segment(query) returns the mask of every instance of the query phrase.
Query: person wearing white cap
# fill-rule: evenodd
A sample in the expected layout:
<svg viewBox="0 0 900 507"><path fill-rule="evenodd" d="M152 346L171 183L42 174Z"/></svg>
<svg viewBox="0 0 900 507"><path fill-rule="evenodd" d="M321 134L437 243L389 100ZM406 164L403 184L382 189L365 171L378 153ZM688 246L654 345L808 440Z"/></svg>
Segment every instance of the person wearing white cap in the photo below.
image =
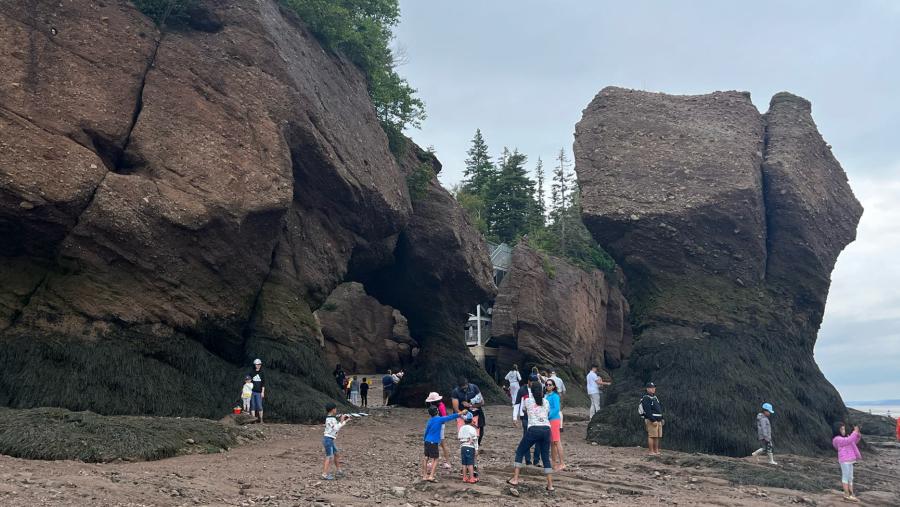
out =
<svg viewBox="0 0 900 507"><path fill-rule="evenodd" d="M253 390L251 396L251 402L250 404L251 414L255 416L258 423L263 423L263 399L265 396L265 386L264 375L262 371L262 361L258 358L253 361L254 369L251 371L250 376L253 383Z"/></svg>
<svg viewBox="0 0 900 507"><path fill-rule="evenodd" d="M440 417L447 416L447 410L445 405L442 400L442 396L435 392L430 392L425 401L427 405L437 408ZM446 469L452 469L449 459L449 454L444 441L445 435L444 426L442 426L440 436L440 444L439 444L443 459L442 467Z"/></svg>
<svg viewBox="0 0 900 507"><path fill-rule="evenodd" d="M773 465L777 465L774 459L774 453L772 441L771 423L769 417L774 414L774 409L771 403L762 403L762 412L758 413L757 417L758 437L761 443L762 447L753 452L751 456L758 456L763 453L767 453L769 460L769 464Z"/></svg>

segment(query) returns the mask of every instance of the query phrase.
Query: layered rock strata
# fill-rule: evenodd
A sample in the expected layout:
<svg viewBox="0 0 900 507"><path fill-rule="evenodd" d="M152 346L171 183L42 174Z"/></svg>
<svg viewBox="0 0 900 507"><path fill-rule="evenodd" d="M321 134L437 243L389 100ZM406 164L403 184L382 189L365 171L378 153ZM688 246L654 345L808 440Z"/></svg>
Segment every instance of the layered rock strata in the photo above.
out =
<svg viewBox="0 0 900 507"><path fill-rule="evenodd" d="M681 449L743 455L755 445L752 420L764 400L780 407L779 448L799 453L828 449L831 423L845 414L840 397L815 364L813 350L835 261L841 250L853 240L862 209L853 194L842 169L816 128L808 101L785 92L774 96L765 115L758 114L747 93L721 92L697 96L675 96L606 87L591 102L577 126L575 146L576 170L583 197L583 219L595 238L616 258L628 277L636 332L634 351L614 389L611 408L592 420L589 438L629 446L644 439L634 413L642 382L655 381L667 410L666 441Z"/></svg>

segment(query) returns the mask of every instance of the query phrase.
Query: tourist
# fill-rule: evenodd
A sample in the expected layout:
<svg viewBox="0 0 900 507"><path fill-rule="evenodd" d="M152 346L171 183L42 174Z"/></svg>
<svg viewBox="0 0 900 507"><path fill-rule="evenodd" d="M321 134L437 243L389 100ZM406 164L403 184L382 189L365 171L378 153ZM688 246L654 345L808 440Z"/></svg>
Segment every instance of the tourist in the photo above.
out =
<svg viewBox="0 0 900 507"><path fill-rule="evenodd" d="M769 419L774 413L774 407L769 403L763 403L761 412L757 414L757 420L758 438L761 443L761 447L752 453L752 456L758 456L763 453L767 453L769 460L769 464L773 465L777 465L774 459L774 452L772 438L771 424Z"/></svg>
<svg viewBox="0 0 900 507"><path fill-rule="evenodd" d="M544 397L541 384L534 381L531 385L530 397L523 401L525 410L528 415L528 430L516 449L513 476L506 482L514 486L518 485L520 469L524 465L525 457L532 446L539 448L547 482L546 491L553 491L552 475L553 471L549 457L550 439L549 403Z"/></svg>
<svg viewBox="0 0 900 507"><path fill-rule="evenodd" d="M437 482L434 476L439 458L439 448L441 437L441 430L446 422L455 419L467 413L466 408L457 413L449 414L445 416L440 416L437 407L429 405L428 410L429 418L425 426L424 439L424 454L422 472L422 479L431 482Z"/></svg>
<svg viewBox="0 0 900 507"><path fill-rule="evenodd" d="M252 377L248 374L245 378L245 382L243 386L241 395L242 403L243 413L248 414L251 412L251 401L253 389L253 384Z"/></svg>
<svg viewBox="0 0 900 507"><path fill-rule="evenodd" d="M446 416L448 412L445 405L442 400L442 396L435 392L431 392L426 399L426 404L437 408L439 416ZM449 461L449 454L445 442L445 429L443 425L441 428L440 443L440 452L441 450L443 460L442 467L446 469L451 469L452 467Z"/></svg>
<svg viewBox="0 0 900 507"><path fill-rule="evenodd" d="M855 425L853 431L848 437L845 423L841 422L836 425L835 435L832 442L833 446L838 453L838 459L841 470L841 481L844 493L844 499L848 501L858 502L858 498L854 495L853 482L854 464L861 459L861 454L857 446L861 438L860 427Z"/></svg>
<svg viewBox="0 0 900 507"><path fill-rule="evenodd" d="M253 385L253 389L251 395L251 405L250 403L251 414L256 418L256 423L263 423L263 400L265 396L265 386L264 375L262 371L262 361L258 358L253 361L254 367L250 374Z"/></svg>
<svg viewBox="0 0 900 507"><path fill-rule="evenodd" d="M475 419L476 425L479 430L478 444L480 448L484 434L486 423L484 412L481 408L483 404L483 398L479 388L474 384L469 383L465 377L458 378L458 387L453 390L451 394L452 404L454 411L459 412L463 409L469 410ZM461 425L462 421L458 421L458 429Z"/></svg>
<svg viewBox="0 0 900 507"><path fill-rule="evenodd" d="M339 389L344 390L345 388L346 375L339 362L335 367L333 374L334 377Z"/></svg>
<svg viewBox="0 0 900 507"><path fill-rule="evenodd" d="M520 388L515 400L513 415L513 424L521 423L523 433L522 438L524 439L528 429L528 420L527 413L524 409L524 400L530 398L530 383L539 382L538 374L532 373L529 377L529 384L524 385ZM534 449L533 460L530 452L525 454L525 464L538 466L539 449Z"/></svg>
<svg viewBox="0 0 900 507"><path fill-rule="evenodd" d="M564 470L565 466L561 441L561 399L555 382L552 378L548 378L545 384L546 398L549 404L550 440L550 454L552 467L557 471Z"/></svg>
<svg viewBox="0 0 900 507"><path fill-rule="evenodd" d="M651 382L646 385L646 394L643 395L639 407L639 413L644 418L646 431L648 435L648 446L650 455L660 455L659 442L663 435L663 427L664 423L661 404L656 395L656 385Z"/></svg>
<svg viewBox="0 0 900 507"><path fill-rule="evenodd" d="M586 383L587 393L591 402L589 417L593 418L594 414L602 409L603 399L602 387L605 386L611 385L611 382L606 382L598 374L598 366L595 364L591 366L590 371L586 377Z"/></svg>
<svg viewBox="0 0 900 507"><path fill-rule="evenodd" d="M394 374L393 376L392 370L388 370L386 374L382 378L382 382L383 390L382 394L383 398L383 406L388 406L390 397L393 393L393 390L396 383Z"/></svg>
<svg viewBox="0 0 900 507"><path fill-rule="evenodd" d="M550 369L550 377L555 383L561 402L565 399L566 392L566 388L565 384L561 378L557 374L556 369ZM560 432L564 431L563 430L564 424L564 415L560 410Z"/></svg>
<svg viewBox="0 0 900 507"><path fill-rule="evenodd" d="M360 384L356 376L352 376L350 382L351 380L350 389L350 400L353 405L360 406Z"/></svg>
<svg viewBox="0 0 900 507"><path fill-rule="evenodd" d="M344 389L344 393L347 401L350 402L351 400L351 396L353 380L352 377L347 376L345 380Z"/></svg>
<svg viewBox="0 0 900 507"><path fill-rule="evenodd" d="M474 472L476 464L475 463L478 446L478 431L475 425L474 416L470 413L466 413L462 419L465 423L458 431L458 439L460 442L460 453L462 468L462 480L466 483L477 483L479 481Z"/></svg>
<svg viewBox="0 0 900 507"><path fill-rule="evenodd" d="M512 403L515 404L514 400L519 390L520 384L522 378L518 370L518 365L513 363L512 369L508 372L504 378L508 382L509 386L509 391Z"/></svg>
<svg viewBox="0 0 900 507"><path fill-rule="evenodd" d="M363 377L361 382L359 386L359 391L361 406L363 407L367 407L368 399L369 383L367 378Z"/></svg>
<svg viewBox="0 0 900 507"><path fill-rule="evenodd" d="M335 441L338 431L350 420L350 416L345 414L341 416L339 421L336 414L336 405L330 402L325 405L326 414L323 444L325 455L321 479L326 480L333 480L344 475L339 460L339 449L335 446ZM332 462L336 470L334 476L330 472Z"/></svg>

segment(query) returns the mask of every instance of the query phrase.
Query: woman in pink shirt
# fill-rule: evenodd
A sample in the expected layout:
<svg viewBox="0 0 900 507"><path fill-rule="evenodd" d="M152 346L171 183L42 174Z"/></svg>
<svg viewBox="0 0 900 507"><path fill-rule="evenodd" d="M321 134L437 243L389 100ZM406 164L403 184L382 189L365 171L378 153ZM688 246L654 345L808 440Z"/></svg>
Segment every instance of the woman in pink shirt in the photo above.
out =
<svg viewBox="0 0 900 507"><path fill-rule="evenodd" d="M837 430L832 442L833 446L838 451L838 460L840 465L842 476L842 484L845 500L857 502L858 498L854 496L853 485L853 465L862 458L857 446L861 436L859 426L854 426L853 432L848 436L845 423L841 422L836 426Z"/></svg>

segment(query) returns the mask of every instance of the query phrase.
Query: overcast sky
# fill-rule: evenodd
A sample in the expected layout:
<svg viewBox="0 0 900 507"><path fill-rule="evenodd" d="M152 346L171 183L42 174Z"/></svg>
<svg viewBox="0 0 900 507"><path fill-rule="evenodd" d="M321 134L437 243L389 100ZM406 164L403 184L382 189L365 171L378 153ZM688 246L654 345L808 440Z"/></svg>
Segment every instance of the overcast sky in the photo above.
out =
<svg viewBox="0 0 900 507"><path fill-rule="evenodd" d="M467 148L476 128L480 128L495 155L506 145L528 155L531 168L539 155L548 163L562 146L571 154L574 127L583 109L601 88L612 85L678 94L707 93L716 90L749 90L757 107L764 113L773 94L786 89L812 101L814 119L848 174L855 193L866 209L856 240L839 258L816 352L818 364L847 400L900 399L900 95L900 1L759 1L749 4L715 1L619 1L457 0L450 2L401 0L402 22L395 33L408 61L400 69L426 103L428 118L421 129L410 133L421 146L433 145L445 166L440 178L447 188L460 180Z"/></svg>

